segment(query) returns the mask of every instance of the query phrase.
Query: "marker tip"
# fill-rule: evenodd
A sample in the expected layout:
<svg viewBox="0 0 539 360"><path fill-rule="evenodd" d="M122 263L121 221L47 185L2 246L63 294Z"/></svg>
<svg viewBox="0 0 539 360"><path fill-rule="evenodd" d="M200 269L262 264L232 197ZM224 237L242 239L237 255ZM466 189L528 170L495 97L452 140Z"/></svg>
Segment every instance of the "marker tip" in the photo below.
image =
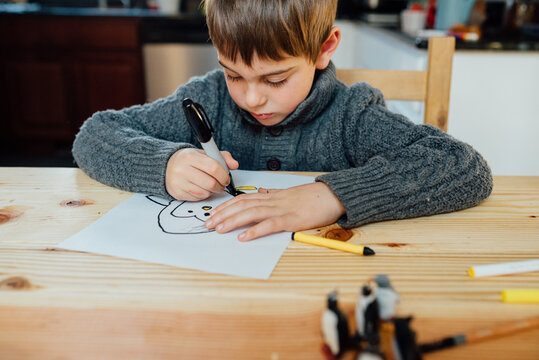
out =
<svg viewBox="0 0 539 360"><path fill-rule="evenodd" d="M365 246L363 250L363 255L367 255L365 256L371 255L375 255L374 249L373 251L371 248Z"/></svg>

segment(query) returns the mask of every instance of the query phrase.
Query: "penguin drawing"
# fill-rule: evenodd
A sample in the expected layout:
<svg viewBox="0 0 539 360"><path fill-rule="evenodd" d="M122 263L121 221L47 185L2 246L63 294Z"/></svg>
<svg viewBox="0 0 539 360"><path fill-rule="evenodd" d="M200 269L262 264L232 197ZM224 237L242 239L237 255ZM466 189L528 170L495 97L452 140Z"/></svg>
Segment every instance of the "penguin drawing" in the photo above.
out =
<svg viewBox="0 0 539 360"><path fill-rule="evenodd" d="M168 200L152 195L146 195L146 198L154 203L162 206L163 208L158 215L158 224L162 231L168 234L196 234L213 232L215 229L208 229L204 226L204 222L210 217L210 211L213 207L206 201L192 202L173 200ZM241 186L236 188L237 194L251 193L257 191L257 186Z"/></svg>
<svg viewBox="0 0 539 360"><path fill-rule="evenodd" d="M349 328L347 319L338 307L337 292L333 291L328 296L327 303L327 307L322 316L321 327L324 341L333 356L338 357L343 354L347 348L349 340Z"/></svg>
<svg viewBox="0 0 539 360"><path fill-rule="evenodd" d="M183 201L171 200L170 201L154 196L146 196L146 198L157 204L163 206L163 208L158 215L158 223L163 232L170 234L192 234L207 233L213 231L205 227L204 223L209 216L209 212L212 208L211 206L200 204L200 202L192 203Z"/></svg>

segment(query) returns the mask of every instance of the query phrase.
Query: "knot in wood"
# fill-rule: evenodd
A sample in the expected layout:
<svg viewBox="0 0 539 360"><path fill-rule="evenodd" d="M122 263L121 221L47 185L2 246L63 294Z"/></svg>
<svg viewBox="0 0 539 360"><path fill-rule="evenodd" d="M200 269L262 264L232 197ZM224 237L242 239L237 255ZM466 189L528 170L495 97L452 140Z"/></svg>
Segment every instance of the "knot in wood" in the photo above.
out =
<svg viewBox="0 0 539 360"><path fill-rule="evenodd" d="M27 279L23 277L17 276L13 277L12 277L2 280L0 283L0 289L5 290L30 290L35 288L35 286Z"/></svg>
<svg viewBox="0 0 539 360"><path fill-rule="evenodd" d="M0 224L3 224L9 222L9 221L21 216L24 212L24 207L12 206L8 206L1 209L0 210Z"/></svg>
<svg viewBox="0 0 539 360"><path fill-rule="evenodd" d="M78 207L86 205L90 205L94 203L91 201L86 200L82 199L72 199L70 200L64 200L61 202L60 203L61 206L68 207Z"/></svg>
<svg viewBox="0 0 539 360"><path fill-rule="evenodd" d="M350 230L348 230L340 228L336 228L326 231L323 235L323 237L335 240L344 241L346 241L350 239L355 234Z"/></svg>

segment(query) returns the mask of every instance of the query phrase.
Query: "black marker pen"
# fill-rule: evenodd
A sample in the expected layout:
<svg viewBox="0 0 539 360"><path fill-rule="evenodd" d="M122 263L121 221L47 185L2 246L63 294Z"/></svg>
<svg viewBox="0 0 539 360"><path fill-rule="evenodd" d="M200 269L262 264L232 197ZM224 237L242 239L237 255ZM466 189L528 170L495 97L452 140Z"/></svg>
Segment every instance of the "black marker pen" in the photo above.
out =
<svg viewBox="0 0 539 360"><path fill-rule="evenodd" d="M189 98L185 98L182 103L184 112L189 123L196 137L202 146L207 155L218 162L229 174L230 178L230 183L226 187L227 192L234 196L238 195L240 192L236 191L230 171L214 141L212 134L214 130L210 121L204 109L200 104L194 102Z"/></svg>

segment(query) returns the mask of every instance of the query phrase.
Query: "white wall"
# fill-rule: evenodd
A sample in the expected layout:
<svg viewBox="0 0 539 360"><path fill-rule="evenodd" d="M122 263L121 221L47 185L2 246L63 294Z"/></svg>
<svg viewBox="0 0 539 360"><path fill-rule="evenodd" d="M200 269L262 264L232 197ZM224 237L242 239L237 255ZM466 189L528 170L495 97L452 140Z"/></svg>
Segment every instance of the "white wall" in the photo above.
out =
<svg viewBox="0 0 539 360"><path fill-rule="evenodd" d="M539 175L539 52L522 52L458 51L454 57L448 126L449 133L473 145L489 162L495 174L506 175Z"/></svg>

